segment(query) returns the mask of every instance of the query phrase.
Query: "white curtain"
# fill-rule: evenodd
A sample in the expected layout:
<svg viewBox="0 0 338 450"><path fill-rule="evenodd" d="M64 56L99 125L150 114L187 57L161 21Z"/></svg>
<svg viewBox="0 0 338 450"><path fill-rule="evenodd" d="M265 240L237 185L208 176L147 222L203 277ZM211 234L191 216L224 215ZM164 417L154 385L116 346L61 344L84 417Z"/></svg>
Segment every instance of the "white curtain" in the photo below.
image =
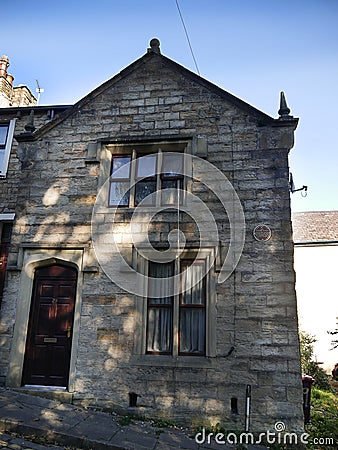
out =
<svg viewBox="0 0 338 450"><path fill-rule="evenodd" d="M182 291L180 305L180 338L179 340L180 344L179 353L192 353L205 354L205 293L204 270L204 264L200 264L196 263L186 268L183 262L181 275Z"/></svg>
<svg viewBox="0 0 338 450"><path fill-rule="evenodd" d="M173 297L168 297L168 293L172 292L169 284L173 282L168 278L174 276L174 263L165 264L155 263L149 263L149 270L148 316L147 331L147 352L172 353L173 313Z"/></svg>
<svg viewBox="0 0 338 450"><path fill-rule="evenodd" d="M182 261L181 284L182 292L179 300L179 354L205 354L205 332L206 324L205 299L204 262L188 265L192 262ZM147 351L159 353L172 353L173 337L173 311L174 297L167 296L172 291L171 286L172 280L167 278L174 276L174 263L165 264L155 263L149 263L148 308L147 333Z"/></svg>

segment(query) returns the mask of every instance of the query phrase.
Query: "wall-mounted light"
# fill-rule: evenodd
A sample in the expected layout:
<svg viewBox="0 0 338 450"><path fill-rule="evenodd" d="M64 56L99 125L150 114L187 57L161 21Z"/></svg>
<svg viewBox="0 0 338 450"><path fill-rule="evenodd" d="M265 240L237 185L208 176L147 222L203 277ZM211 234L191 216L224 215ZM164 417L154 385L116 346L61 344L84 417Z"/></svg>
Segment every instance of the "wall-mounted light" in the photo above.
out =
<svg viewBox="0 0 338 450"><path fill-rule="evenodd" d="M301 191L301 195L304 197L308 196L307 195L307 192L308 186L303 185L301 188L297 188L296 190L295 185L293 180L293 176L291 172L290 173L289 184L290 192L293 193L299 191Z"/></svg>

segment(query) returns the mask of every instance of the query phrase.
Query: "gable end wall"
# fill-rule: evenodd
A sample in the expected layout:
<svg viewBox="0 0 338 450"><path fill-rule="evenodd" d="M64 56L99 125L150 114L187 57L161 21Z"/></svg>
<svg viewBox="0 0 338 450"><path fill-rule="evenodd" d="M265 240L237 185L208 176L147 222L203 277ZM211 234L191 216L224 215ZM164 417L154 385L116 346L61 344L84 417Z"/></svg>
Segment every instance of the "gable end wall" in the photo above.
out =
<svg viewBox="0 0 338 450"><path fill-rule="evenodd" d="M74 381L71 387L74 402L111 407L120 411L128 411L130 391L140 395L138 412L143 415L172 418L189 423L221 422L240 429L244 427L246 386L250 384L252 391L251 423L254 430L273 428L274 422L283 420L291 430L301 430L303 422L299 354L288 182L288 152L293 144L293 126L261 125L256 117L250 115L199 84L174 71L159 59L154 57L111 86L33 142L20 142L18 151L30 155L31 166L20 170L20 188L17 192L16 217L9 260L11 266L1 322L8 344L4 350L0 376L6 377L9 385L8 366L14 357L12 341L16 321L17 297L26 254L33 251L49 253L61 249L81 249L83 256L81 296L79 308L79 333L74 354ZM226 281L215 287L214 356L203 361L177 362L143 361L136 357L134 337L139 323L135 297L123 291L108 279L96 261L91 242L91 215L98 191L99 175L103 161L88 153L91 144L104 151L106 144L127 139L167 139L171 137L190 140L203 139L207 141L206 160L221 170L234 186L243 207L246 225L246 239L242 255L235 271ZM192 187L213 212L224 248L229 238L229 230L223 207L196 185ZM272 239L262 243L253 238L253 229L262 222L272 229ZM151 238L160 243L167 224L156 224ZM238 416L231 413L231 398L238 398ZM186 226L189 239L194 240L194 230ZM130 216L124 213L121 217L121 227Z"/></svg>

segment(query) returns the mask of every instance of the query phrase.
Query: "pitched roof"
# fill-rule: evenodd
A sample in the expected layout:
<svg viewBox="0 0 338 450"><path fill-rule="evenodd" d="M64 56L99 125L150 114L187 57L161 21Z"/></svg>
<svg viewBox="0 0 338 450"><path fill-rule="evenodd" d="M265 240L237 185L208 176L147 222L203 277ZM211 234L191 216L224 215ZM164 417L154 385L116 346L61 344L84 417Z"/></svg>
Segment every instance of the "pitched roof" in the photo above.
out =
<svg viewBox="0 0 338 450"><path fill-rule="evenodd" d="M308 212L296 212L292 214L293 230L293 236L295 244L306 243L323 243L338 242L338 211L312 211Z"/></svg>
<svg viewBox="0 0 338 450"><path fill-rule="evenodd" d="M275 119L244 101L191 71L174 61L163 55L159 51L153 51L152 49L148 49L147 53L132 63L116 75L99 86L87 95L81 99L75 104L62 114L35 132L30 136L16 136L17 140L33 140L39 137L64 120L82 108L89 102L121 80L154 58L158 59L173 70L178 72L187 78L201 85L210 91L216 94L243 111L254 116L261 125L286 126L292 126L296 127L299 119L292 116L283 117L283 120Z"/></svg>

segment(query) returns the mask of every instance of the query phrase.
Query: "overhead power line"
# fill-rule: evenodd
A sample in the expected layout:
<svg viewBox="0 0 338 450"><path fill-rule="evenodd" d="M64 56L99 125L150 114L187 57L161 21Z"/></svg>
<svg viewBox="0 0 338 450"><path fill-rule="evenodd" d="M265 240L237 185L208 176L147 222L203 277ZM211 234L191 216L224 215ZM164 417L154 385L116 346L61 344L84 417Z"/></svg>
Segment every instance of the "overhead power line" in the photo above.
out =
<svg viewBox="0 0 338 450"><path fill-rule="evenodd" d="M200 75L199 69L197 64L189 37L187 29L179 6L178 0L174 0L176 1L176 4L180 17L185 33L188 43L190 50L198 75Z"/></svg>

